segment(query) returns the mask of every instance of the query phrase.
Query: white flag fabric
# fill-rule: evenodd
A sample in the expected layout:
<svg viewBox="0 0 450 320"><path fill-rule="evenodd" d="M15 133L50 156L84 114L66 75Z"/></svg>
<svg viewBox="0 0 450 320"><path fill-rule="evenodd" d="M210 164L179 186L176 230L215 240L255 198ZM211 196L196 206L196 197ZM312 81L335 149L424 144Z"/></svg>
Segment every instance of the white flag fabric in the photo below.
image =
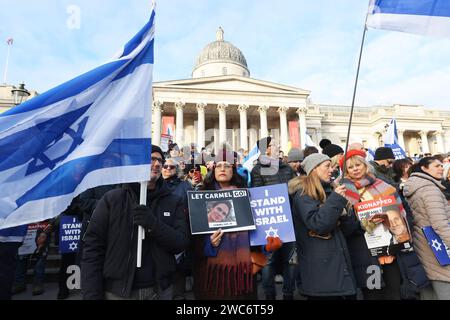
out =
<svg viewBox="0 0 450 320"><path fill-rule="evenodd" d="M366 26L377 29L383 29L418 34L450 37L450 1L446 0L371 0L367 19Z"/></svg>
<svg viewBox="0 0 450 320"><path fill-rule="evenodd" d="M243 167L248 170L249 174L251 172L254 166L254 162L258 159L261 154L261 153L256 144L255 145L244 160L243 163Z"/></svg>
<svg viewBox="0 0 450 320"><path fill-rule="evenodd" d="M151 148L151 124L152 78L154 58L154 23L155 13L152 9L150 20L124 47L115 59L40 95L0 115L0 183L2 190L0 197L0 229L41 221L54 217L66 209L74 197L87 189L101 185L146 181L150 176Z"/></svg>

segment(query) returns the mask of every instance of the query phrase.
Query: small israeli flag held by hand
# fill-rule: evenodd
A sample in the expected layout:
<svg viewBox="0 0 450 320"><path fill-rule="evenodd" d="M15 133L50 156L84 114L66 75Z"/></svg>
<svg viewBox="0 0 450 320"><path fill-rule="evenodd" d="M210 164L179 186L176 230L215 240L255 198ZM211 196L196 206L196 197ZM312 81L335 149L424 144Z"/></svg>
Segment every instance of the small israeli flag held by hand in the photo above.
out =
<svg viewBox="0 0 450 320"><path fill-rule="evenodd" d="M440 265L445 266L450 264L450 248L444 243L431 226L427 226L422 228L429 245Z"/></svg>
<svg viewBox="0 0 450 320"><path fill-rule="evenodd" d="M154 25L155 13L152 9L149 21L123 48L118 56L111 61L52 89L0 115L0 183L2 190L0 197L0 229L41 221L54 217L67 208L73 198L87 189L101 185L146 181L150 178L152 77L154 58Z"/></svg>

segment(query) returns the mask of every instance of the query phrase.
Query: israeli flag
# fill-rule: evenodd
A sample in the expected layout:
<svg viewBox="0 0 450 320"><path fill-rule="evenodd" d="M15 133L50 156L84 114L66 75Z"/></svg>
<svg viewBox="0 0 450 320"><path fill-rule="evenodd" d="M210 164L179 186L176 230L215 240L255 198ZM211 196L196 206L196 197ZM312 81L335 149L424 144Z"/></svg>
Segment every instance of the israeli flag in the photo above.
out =
<svg viewBox="0 0 450 320"><path fill-rule="evenodd" d="M308 134L309 133L305 133L306 140L305 143L305 147L311 146L313 147L317 147L315 143L313 142L311 138Z"/></svg>
<svg viewBox="0 0 450 320"><path fill-rule="evenodd" d="M394 154L396 160L397 159L402 159L406 158L406 154L405 152L399 144L396 124L396 120L392 119L387 130L387 132L384 139L384 146L387 147L391 148Z"/></svg>
<svg viewBox="0 0 450 320"><path fill-rule="evenodd" d="M443 266L450 265L450 251L449 247L445 244L439 236L434 230L431 226L424 226L422 230L428 242L428 244L433 252L439 264Z"/></svg>
<svg viewBox="0 0 450 320"><path fill-rule="evenodd" d="M418 34L450 37L450 1L446 0L371 0L367 19L366 26L377 29L383 29Z"/></svg>
<svg viewBox="0 0 450 320"><path fill-rule="evenodd" d="M369 161L374 161L375 154L374 150L373 150L369 148L368 149L366 155L366 161L371 162Z"/></svg>
<svg viewBox="0 0 450 320"><path fill-rule="evenodd" d="M41 221L56 216L66 208L74 197L87 189L101 185L146 181L150 178L152 77L154 58L154 23L155 13L153 9L149 22L130 40L113 60L32 99L0 115L0 183L2 190L0 197L0 229Z"/></svg>
<svg viewBox="0 0 450 320"><path fill-rule="evenodd" d="M245 157L243 163L243 167L248 170L249 174L251 172L254 166L254 162L258 159L261 154L261 153L256 144L255 145L249 153L247 157Z"/></svg>

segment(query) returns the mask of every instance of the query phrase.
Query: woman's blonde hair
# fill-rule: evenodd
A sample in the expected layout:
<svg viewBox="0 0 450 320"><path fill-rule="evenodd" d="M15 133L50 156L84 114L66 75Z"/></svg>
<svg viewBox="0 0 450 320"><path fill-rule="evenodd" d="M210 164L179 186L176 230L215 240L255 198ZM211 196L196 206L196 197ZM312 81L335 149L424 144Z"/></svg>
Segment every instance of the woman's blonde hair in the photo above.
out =
<svg viewBox="0 0 450 320"><path fill-rule="evenodd" d="M366 175L373 173L374 171L373 167L363 158L360 156L356 155L346 160L346 167L359 163L363 164L366 168L365 176ZM348 177L348 170L345 170L345 176Z"/></svg>
<svg viewBox="0 0 450 320"><path fill-rule="evenodd" d="M314 168L313 170L309 175L300 177L300 185L302 190L301 195L306 195L322 203L324 203L326 199L326 195L325 190L324 190L320 179L315 170Z"/></svg>

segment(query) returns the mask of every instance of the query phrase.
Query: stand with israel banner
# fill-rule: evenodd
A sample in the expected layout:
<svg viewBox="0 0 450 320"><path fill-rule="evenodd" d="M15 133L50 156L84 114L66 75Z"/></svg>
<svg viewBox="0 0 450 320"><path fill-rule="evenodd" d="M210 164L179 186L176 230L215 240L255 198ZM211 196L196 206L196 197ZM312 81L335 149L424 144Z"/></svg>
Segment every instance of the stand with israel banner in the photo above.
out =
<svg viewBox="0 0 450 320"><path fill-rule="evenodd" d="M59 243L59 251L61 254L66 253L73 253L78 252L81 233L81 228L82 224L77 217L73 216L69 216L61 215L60 223L59 236L60 236Z"/></svg>
<svg viewBox="0 0 450 320"><path fill-rule="evenodd" d="M252 246L261 245L265 245L267 236L278 237L284 242L294 242L296 241L288 193L287 184L279 184L275 185L259 187L248 189L250 193L250 202L254 217L256 226L256 230L250 232L250 241Z"/></svg>
<svg viewBox="0 0 450 320"><path fill-rule="evenodd" d="M394 154L396 160L397 159L402 159L406 158L406 154L404 150L399 144L398 136L397 131L396 120L392 119L387 130L384 140L384 146L387 147L391 148Z"/></svg>

